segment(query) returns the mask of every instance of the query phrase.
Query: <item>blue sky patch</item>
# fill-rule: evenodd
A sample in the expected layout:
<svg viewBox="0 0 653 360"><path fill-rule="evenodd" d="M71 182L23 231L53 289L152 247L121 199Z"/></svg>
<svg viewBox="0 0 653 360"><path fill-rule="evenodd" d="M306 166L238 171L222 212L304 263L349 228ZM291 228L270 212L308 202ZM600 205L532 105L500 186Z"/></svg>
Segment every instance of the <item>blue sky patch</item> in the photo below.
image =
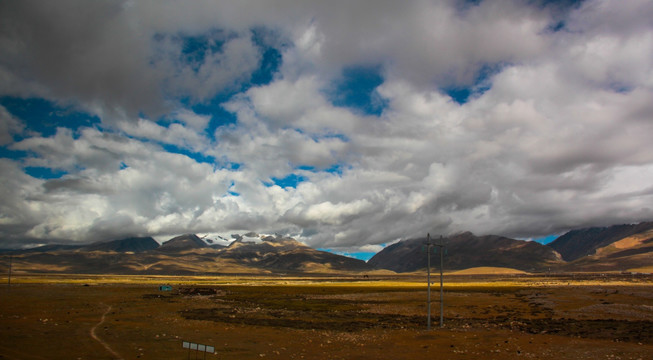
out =
<svg viewBox="0 0 653 360"><path fill-rule="evenodd" d="M305 165L300 165L302 166L298 166L297 169L300 170L312 172L316 172L318 171L316 167L315 166Z"/></svg>
<svg viewBox="0 0 653 360"><path fill-rule="evenodd" d="M253 43L259 48L262 54L261 64L257 70L251 75L251 85L256 86L266 85L272 82L274 75L279 71L283 59L281 50L276 47L284 47L283 42L280 41L279 36L275 31L260 27L251 30L252 38Z"/></svg>
<svg viewBox="0 0 653 360"><path fill-rule="evenodd" d="M510 64L507 63L499 63L495 64L483 64L477 72L472 84L466 85L455 84L440 88L442 92L450 96L452 100L461 105L465 104L474 97L479 97L484 93L491 88L491 77L500 72L504 68Z"/></svg>
<svg viewBox="0 0 653 360"><path fill-rule="evenodd" d="M27 151L17 150L13 150L9 149L5 146L0 146L0 158L21 159L27 157L29 153Z"/></svg>
<svg viewBox="0 0 653 360"><path fill-rule="evenodd" d="M263 52L261 64L258 70L253 73L251 77L251 83L257 86L270 84L274 78L274 74L278 72L282 62L282 55L277 49L273 48L266 48Z"/></svg>
<svg viewBox="0 0 653 360"><path fill-rule="evenodd" d="M344 252L336 251L332 249L324 248L318 248L317 250L345 256L365 261L367 261L375 255L377 253L371 252Z"/></svg>
<svg viewBox="0 0 653 360"><path fill-rule="evenodd" d="M194 113L201 115L210 116L209 124L205 130L205 132L210 139L214 140L215 130L220 127L223 126L237 123L237 115L226 110L222 105L224 103L230 100L232 96L238 93L237 91L225 91L218 94L209 101L197 103L192 103L192 99L188 98L180 99L180 102L185 106L190 108Z"/></svg>
<svg viewBox="0 0 653 360"><path fill-rule="evenodd" d="M217 102L212 101L207 104L198 104L193 106L192 108L194 112L200 115L210 115L211 117L208 125L205 131L208 137L215 140L215 131L220 127L237 123L237 115L228 111Z"/></svg>
<svg viewBox="0 0 653 360"><path fill-rule="evenodd" d="M266 184L270 186L275 185L281 186L279 187L283 188L287 188L288 187L295 188L301 183L308 180L305 176L299 175L293 173L286 176L287 177L279 178L271 177L273 184Z"/></svg>
<svg viewBox="0 0 653 360"><path fill-rule="evenodd" d="M342 175L342 173L347 166L339 163L332 165L328 167L316 167L312 165L301 165L294 168L297 170L308 171L313 173L322 172L326 172L331 174L335 174Z"/></svg>
<svg viewBox="0 0 653 360"><path fill-rule="evenodd" d="M325 168L319 168L314 166L308 165L303 165L299 166L296 168L297 170L308 171L313 173L322 172L326 172L328 173L342 175L343 173L343 169L346 167L342 164L337 163Z"/></svg>
<svg viewBox="0 0 653 360"><path fill-rule="evenodd" d="M0 105L4 106L14 117L22 121L28 132L35 132L44 137L49 137L55 135L57 127L65 127L74 131L82 127L91 127L100 123L100 119L96 116L92 116L86 113L75 110L72 106L59 106L54 102L39 98L29 98L25 99L16 97L10 97L0 97ZM20 136L17 136L17 140L21 140Z"/></svg>
<svg viewBox="0 0 653 360"><path fill-rule="evenodd" d="M263 30L252 30L253 42L259 47L262 54L261 62L258 69L252 74L248 82L244 82L233 87L223 90L207 101L196 103L190 98L186 98L180 99L181 103L193 110L196 113L200 115L210 115L211 117L209 124L206 130L207 135L213 140L216 129L223 126L237 123L237 115L226 110L222 105L231 100L234 95L244 93L253 86L259 86L268 84L272 82L282 63L282 56L279 50L266 44L264 40ZM200 56L203 51L207 51L206 41L202 40L203 37L193 37L189 42L189 49L194 49L196 56Z"/></svg>
<svg viewBox="0 0 653 360"><path fill-rule="evenodd" d="M250 82L255 86L266 85L272 82L274 76L279 70L283 61L283 57L278 49L270 46L267 46L261 38L260 32L253 31L254 44L258 45L262 52L261 63L258 69L253 73Z"/></svg>
<svg viewBox="0 0 653 360"><path fill-rule="evenodd" d="M229 195L236 196L240 196L240 193L237 192L233 190L234 186L235 186L235 182L233 181L231 181L228 191L227 191Z"/></svg>
<svg viewBox="0 0 653 360"><path fill-rule="evenodd" d="M544 245L548 244L555 240L560 236L558 235L548 235L548 236L537 238L532 241L534 241Z"/></svg>
<svg viewBox="0 0 653 360"><path fill-rule="evenodd" d="M182 48L180 58L181 62L190 66L197 73L207 55L215 53L221 53L228 36L221 30L214 30L207 35L187 36L181 36Z"/></svg>
<svg viewBox="0 0 653 360"><path fill-rule="evenodd" d="M207 55L223 52L226 42L236 37L236 34L229 34L222 30L217 29L205 34L190 36L179 36L181 43L182 41L180 60L183 64L191 67L196 73L204 63ZM238 92L246 91L252 85L263 85L271 82L274 74L278 71L282 61L282 56L280 51L274 47L268 44L270 38L276 37L273 33L262 28L251 30L252 42L258 47L262 54L261 63L257 71L253 73L250 80L250 84L245 84Z"/></svg>
<svg viewBox="0 0 653 360"><path fill-rule="evenodd" d="M261 61L258 67L247 80L234 84L220 91L211 98L204 101L198 101L190 97L179 98L180 103L197 114L210 116L209 126L205 130L206 134L211 140L215 140L215 132L219 127L237 123L237 115L226 110L223 105L232 99L235 95L244 93L252 87L266 85L272 82L282 63L282 52L270 43L278 43L277 36L273 32L263 28L251 29L252 42L258 47L261 54ZM207 34L180 37L183 43L180 58L182 62L197 71L204 62L205 58L208 54L222 52L224 44L236 34L228 34L221 30L215 30Z"/></svg>
<svg viewBox="0 0 653 360"><path fill-rule="evenodd" d="M472 92L472 89L468 87L455 87L451 88L447 88L443 89L446 94L450 96L453 100L459 104L463 104L467 102Z"/></svg>
<svg viewBox="0 0 653 360"><path fill-rule="evenodd" d="M53 169L45 167L25 167L24 169L25 173L35 178L47 180L52 179L57 179L62 177L68 173L62 170Z"/></svg>
<svg viewBox="0 0 653 360"><path fill-rule="evenodd" d="M203 163L214 164L216 159L212 156L205 155L201 153L191 151L187 149L174 145L168 144L164 144L163 147L166 152L184 155L194 160L199 163Z"/></svg>
<svg viewBox="0 0 653 360"><path fill-rule="evenodd" d="M327 94L332 103L336 106L350 108L358 110L365 114L380 116L388 104L387 100L382 98L375 89L384 82L381 66L358 66L343 69L341 80L336 82L334 89Z"/></svg>

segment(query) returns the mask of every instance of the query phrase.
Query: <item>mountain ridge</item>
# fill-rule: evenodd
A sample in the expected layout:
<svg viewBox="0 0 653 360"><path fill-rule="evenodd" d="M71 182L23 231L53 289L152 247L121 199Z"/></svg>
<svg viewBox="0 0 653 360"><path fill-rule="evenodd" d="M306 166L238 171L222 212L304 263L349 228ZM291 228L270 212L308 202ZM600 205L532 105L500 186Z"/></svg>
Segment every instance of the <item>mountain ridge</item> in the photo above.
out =
<svg viewBox="0 0 653 360"><path fill-rule="evenodd" d="M367 272L384 269L400 273L419 271L426 269L426 254L424 250L424 238L407 239L388 246L372 257L368 262L312 248L290 237L261 235L252 232L244 235L232 235L233 241L227 246L211 244L194 234L179 235L160 244L151 237L135 237L83 245L47 245L31 249L5 251L13 256L17 269L39 272L143 274L249 273ZM653 269L653 222L571 230L547 245L495 235L476 236L468 231L443 238L447 245L444 264L445 271L454 271L481 267L508 268L528 272L559 271L626 271L630 269ZM432 260L432 266L436 266L438 260L436 255Z"/></svg>
<svg viewBox="0 0 653 360"><path fill-rule="evenodd" d="M444 264L444 270L461 270L474 267L506 267L526 271L543 271L552 266L556 267L562 265L560 257L554 250L535 242L530 242L494 235L476 236L470 232L466 232L444 238L446 254ZM369 263L374 267L392 270L398 272L409 272L421 270L426 268L425 237L402 241L385 248L370 259ZM431 251L440 251L437 247L433 247ZM433 258L432 265L438 260Z"/></svg>
<svg viewBox="0 0 653 360"><path fill-rule="evenodd" d="M143 252L156 249L160 247L159 243L151 237L131 237L122 239L104 242L98 242L83 246L80 247L79 250L90 251L104 251L127 252Z"/></svg>
<svg viewBox="0 0 653 360"><path fill-rule="evenodd" d="M162 251L180 251L192 249L206 248L210 246L196 235L194 234L183 234L185 235L180 235L162 243L160 247L157 248L157 250Z"/></svg>
<svg viewBox="0 0 653 360"><path fill-rule="evenodd" d="M563 259L567 261L573 261L582 257L595 254L596 250L600 248L605 247L619 240L632 235L653 229L653 222L644 222L636 224L627 224L615 225L607 227L594 227L572 230L559 237L547 245L560 253Z"/></svg>
<svg viewBox="0 0 653 360"><path fill-rule="evenodd" d="M183 234L160 244L150 237L142 238L130 238L79 246L47 246L39 249L21 250L12 252L15 271L76 273L99 274L105 273L116 274L159 274L176 275L234 273L258 273L262 274L277 273L326 273L337 272L350 273L367 272L375 270L364 261L313 249L292 238L279 236L251 236L235 240L227 247L217 247L209 245L195 234Z"/></svg>

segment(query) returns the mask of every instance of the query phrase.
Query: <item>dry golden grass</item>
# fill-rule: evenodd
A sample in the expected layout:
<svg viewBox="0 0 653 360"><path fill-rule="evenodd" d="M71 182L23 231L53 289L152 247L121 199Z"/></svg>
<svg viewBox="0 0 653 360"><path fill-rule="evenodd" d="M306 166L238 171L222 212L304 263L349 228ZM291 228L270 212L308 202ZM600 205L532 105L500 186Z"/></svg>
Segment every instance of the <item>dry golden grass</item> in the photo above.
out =
<svg viewBox="0 0 653 360"><path fill-rule="evenodd" d="M473 275L494 274L527 274L526 272L519 270L510 268L498 267L477 267L451 272L451 274L458 275Z"/></svg>
<svg viewBox="0 0 653 360"><path fill-rule="evenodd" d="M653 265L651 266L642 267L630 269L627 271L634 273L638 273L653 274Z"/></svg>
<svg viewBox="0 0 653 360"><path fill-rule="evenodd" d="M445 327L439 330L437 289L433 295L433 331L425 332L425 280L423 276L324 276L298 277L261 276L201 276L19 275L13 278L11 289L0 279L0 358L15 359L106 359L110 358L139 359L187 358L189 353L181 347L182 339L215 346L217 354L207 355L206 359L262 359L432 359L557 359L561 357L578 359L648 359L653 351L653 287L651 277L597 276L592 274L576 278L494 274L490 276L445 276ZM160 284L172 284L173 292L157 291Z"/></svg>
<svg viewBox="0 0 653 360"><path fill-rule="evenodd" d="M169 275L111 275L65 274L14 274L11 280L12 284L77 284L96 285L119 284L144 285L151 284L204 285L226 286L231 285L278 286L370 287L426 288L426 273L399 274L383 271L360 274L320 274L296 276L260 274L183 276ZM451 289L464 288L492 287L496 288L535 287L592 286L626 286L634 284L634 275L615 273L596 274L592 273L569 276L556 276L532 275L506 270L502 273L502 268L487 268L495 273L486 272L481 268L474 268L444 275L444 286ZM635 280L640 285L653 285L653 277L646 277ZM439 274L431 274L432 287L439 287ZM0 284L7 284L7 274L0 277ZM641 269L653 270L653 267Z"/></svg>

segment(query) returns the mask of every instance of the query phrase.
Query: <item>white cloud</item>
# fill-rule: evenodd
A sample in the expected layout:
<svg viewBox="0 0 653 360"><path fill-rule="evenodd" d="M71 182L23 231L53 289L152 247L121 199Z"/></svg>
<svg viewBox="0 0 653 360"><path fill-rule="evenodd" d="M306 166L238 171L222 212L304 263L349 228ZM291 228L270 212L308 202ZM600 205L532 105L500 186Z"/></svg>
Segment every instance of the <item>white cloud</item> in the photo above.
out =
<svg viewBox="0 0 653 360"><path fill-rule="evenodd" d="M576 7L540 6L521 1L482 1L478 6L456 1L434 2L297 2L280 0L261 2L134 2L123 6L101 3L83 6L86 21L74 22L68 9L75 3L54 3L37 9L32 3L1 5L1 18L10 20L0 34L0 43L7 49L0 57L0 76L16 86L0 86L1 93L24 96L26 92L56 100L67 100L100 115L102 123L95 128L67 129L62 125L52 137L32 136L13 144L12 136L22 132L21 121L0 108L0 143L31 154L20 163L3 159L3 183L7 183L1 218L3 235L86 240L93 235L108 238L123 232L162 236L188 232L221 233L243 230L293 233L308 245L353 250L415 236L467 230L528 238L562 232L573 227L649 220L653 154L649 135L653 133L653 31L651 2L588 0ZM349 66L378 66L384 81L376 90L386 104L380 116L367 116L350 109L334 106L327 94ZM252 28L269 30L282 56L282 65L269 84L239 90L261 63L264 56L252 37ZM237 122L212 129L210 116L197 114L178 99L203 103L224 90L238 93L222 106L236 115ZM184 38L196 35L216 45L191 62L183 59ZM25 175L18 165L41 166L68 171L60 180L38 180ZM172 145L215 159L217 164L200 163L185 155L166 153L162 145ZM442 88L475 86L468 103L457 104ZM306 179L295 188L270 185L272 178L282 178L293 173ZM494 68L481 85L475 83L480 69ZM55 29L44 37L45 28Z"/></svg>
<svg viewBox="0 0 653 360"><path fill-rule="evenodd" d="M5 145L9 144L13 142L13 136L19 134L24 130L24 126L21 121L17 119L10 114L5 107L0 105L0 145Z"/></svg>
<svg viewBox="0 0 653 360"><path fill-rule="evenodd" d="M200 115L186 109L179 109L173 116L183 122L187 126L197 132L200 132L206 129L208 125L210 120L210 116L204 115Z"/></svg>
<svg viewBox="0 0 653 360"><path fill-rule="evenodd" d="M163 49L155 61L155 68L161 72L167 74L163 86L166 92L175 97L191 96L192 101L203 102L209 100L221 91L238 88L239 83L247 81L259 64L261 56L258 49L254 46L247 32L233 39L219 39L215 41L224 41L220 51L206 50L198 64L190 64L179 56L182 54L184 44L180 39L174 38L164 45ZM161 44L154 45L160 48Z"/></svg>
<svg viewBox="0 0 653 360"><path fill-rule="evenodd" d="M115 126L128 135L145 139L178 146L182 148L197 152L206 151L209 147L209 141L203 133L192 127L197 124L192 124L188 127L178 123L172 123L167 126L163 126L146 119L140 118L136 123L129 121L121 121Z"/></svg>

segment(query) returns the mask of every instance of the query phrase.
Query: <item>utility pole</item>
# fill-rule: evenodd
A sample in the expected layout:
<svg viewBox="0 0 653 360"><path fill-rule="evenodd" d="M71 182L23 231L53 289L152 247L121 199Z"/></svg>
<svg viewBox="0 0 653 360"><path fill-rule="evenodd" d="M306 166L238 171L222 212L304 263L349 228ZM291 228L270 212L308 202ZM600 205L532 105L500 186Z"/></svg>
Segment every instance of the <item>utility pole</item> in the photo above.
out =
<svg viewBox="0 0 653 360"><path fill-rule="evenodd" d="M443 264L444 246L442 236L440 236L440 243L436 246L440 247L440 328L444 327L443 326L443 272Z"/></svg>
<svg viewBox="0 0 653 360"><path fill-rule="evenodd" d="M427 252L427 330L431 330L431 287L430 272L431 268L430 259L430 250L432 246L440 248L440 327L443 328L443 264L444 246L443 240L441 235L439 243L432 242L429 232L427 235L427 239L425 243Z"/></svg>
<svg viewBox="0 0 653 360"><path fill-rule="evenodd" d="M9 262L8 279L8 287L12 286L11 285L11 282L12 266L13 255L10 255Z"/></svg>
<svg viewBox="0 0 653 360"><path fill-rule="evenodd" d="M430 267L431 269L430 260L430 249L433 244L431 242L430 233L427 233L427 239L425 243L426 247L427 257L427 330L431 330L431 292Z"/></svg>

